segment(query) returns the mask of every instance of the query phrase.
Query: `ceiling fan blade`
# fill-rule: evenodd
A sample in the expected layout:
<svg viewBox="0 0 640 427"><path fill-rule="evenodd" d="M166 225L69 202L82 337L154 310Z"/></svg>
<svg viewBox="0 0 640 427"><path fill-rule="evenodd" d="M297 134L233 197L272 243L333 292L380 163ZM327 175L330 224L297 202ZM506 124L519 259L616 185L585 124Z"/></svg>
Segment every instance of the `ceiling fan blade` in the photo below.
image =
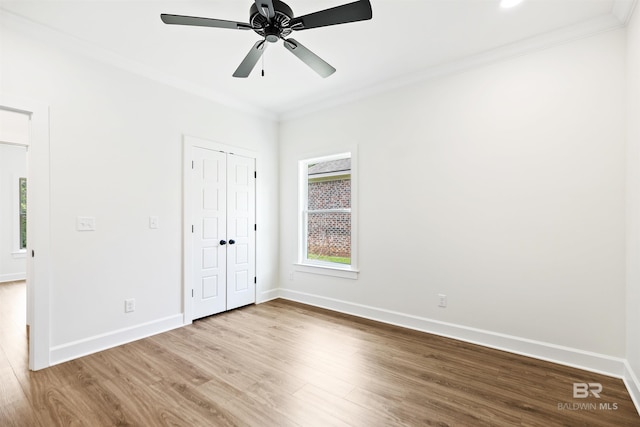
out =
<svg viewBox="0 0 640 427"><path fill-rule="evenodd" d="M269 19L273 18L275 15L275 11L274 6L272 0L255 0L255 4L260 14L264 16Z"/></svg>
<svg viewBox="0 0 640 427"><path fill-rule="evenodd" d="M372 8L369 0L361 0L324 10L294 18L291 21L290 27L295 30L301 30L353 22L368 20L372 18Z"/></svg>
<svg viewBox="0 0 640 427"><path fill-rule="evenodd" d="M255 44L246 56L235 72L234 71L233 77L244 78L248 77L258 61L261 57L266 49L267 44L266 40L261 40L255 43Z"/></svg>
<svg viewBox="0 0 640 427"><path fill-rule="evenodd" d="M322 77L325 78L334 73L337 70L315 54L297 41L291 38L284 40L284 47L291 52L301 60Z"/></svg>
<svg viewBox="0 0 640 427"><path fill-rule="evenodd" d="M161 20L166 24L188 25L195 26L211 27L233 29L238 29L249 30L253 28L250 24L231 21L221 20L208 18L187 16L166 14L161 14Z"/></svg>

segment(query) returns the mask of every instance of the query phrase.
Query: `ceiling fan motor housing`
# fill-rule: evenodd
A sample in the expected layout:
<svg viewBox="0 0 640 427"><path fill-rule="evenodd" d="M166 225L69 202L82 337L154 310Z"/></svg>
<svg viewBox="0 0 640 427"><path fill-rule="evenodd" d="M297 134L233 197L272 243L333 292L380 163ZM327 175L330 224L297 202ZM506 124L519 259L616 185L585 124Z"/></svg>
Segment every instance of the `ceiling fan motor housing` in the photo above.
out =
<svg viewBox="0 0 640 427"><path fill-rule="evenodd" d="M250 23L256 33L263 37L268 41L272 43L276 42L281 38L288 36L292 31L289 24L294 15L292 10L288 5L281 1L277 0L273 0L273 4L275 15L270 22L266 17L259 12L255 2L250 9Z"/></svg>

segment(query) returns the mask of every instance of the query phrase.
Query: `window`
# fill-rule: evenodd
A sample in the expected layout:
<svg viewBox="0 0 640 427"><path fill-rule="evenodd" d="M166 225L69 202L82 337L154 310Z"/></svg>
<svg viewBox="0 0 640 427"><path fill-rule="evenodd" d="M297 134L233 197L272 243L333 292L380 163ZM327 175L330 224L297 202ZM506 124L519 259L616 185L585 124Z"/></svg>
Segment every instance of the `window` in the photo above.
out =
<svg viewBox="0 0 640 427"><path fill-rule="evenodd" d="M355 176L353 172L355 163L351 152L302 160L299 165L300 183L300 217L299 248L299 265L313 267L316 272L354 278L351 274L329 273L325 270L338 270L350 272L356 272L355 230L354 211Z"/></svg>
<svg viewBox="0 0 640 427"><path fill-rule="evenodd" d="M19 250L25 250L27 246L27 178L19 178Z"/></svg>

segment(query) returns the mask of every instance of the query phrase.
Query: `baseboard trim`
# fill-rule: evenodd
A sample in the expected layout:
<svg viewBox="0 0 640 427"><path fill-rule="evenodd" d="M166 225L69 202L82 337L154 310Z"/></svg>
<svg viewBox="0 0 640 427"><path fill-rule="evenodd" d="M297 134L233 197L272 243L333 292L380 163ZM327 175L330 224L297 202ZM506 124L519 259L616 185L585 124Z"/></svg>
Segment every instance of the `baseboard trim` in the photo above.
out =
<svg viewBox="0 0 640 427"><path fill-rule="evenodd" d="M437 335L521 355L610 376L625 379L625 363L624 359L528 339L439 321L373 307L281 288L279 293L281 298L360 317Z"/></svg>
<svg viewBox="0 0 640 427"><path fill-rule="evenodd" d="M623 380L625 384L638 413L640 416L640 381L638 377L634 372L628 362L629 361L625 361L624 368L624 375Z"/></svg>
<svg viewBox="0 0 640 427"><path fill-rule="evenodd" d="M14 273L12 274L4 274L0 275L0 283L18 281L26 280L26 273Z"/></svg>
<svg viewBox="0 0 640 427"><path fill-rule="evenodd" d="M51 366L121 345L180 327L184 325L182 313L176 315L134 326L76 341L52 347L50 351L50 364Z"/></svg>
<svg viewBox="0 0 640 427"><path fill-rule="evenodd" d="M262 292L257 299L256 303L259 303L257 304L263 303L276 299L280 297L280 289L273 289Z"/></svg>

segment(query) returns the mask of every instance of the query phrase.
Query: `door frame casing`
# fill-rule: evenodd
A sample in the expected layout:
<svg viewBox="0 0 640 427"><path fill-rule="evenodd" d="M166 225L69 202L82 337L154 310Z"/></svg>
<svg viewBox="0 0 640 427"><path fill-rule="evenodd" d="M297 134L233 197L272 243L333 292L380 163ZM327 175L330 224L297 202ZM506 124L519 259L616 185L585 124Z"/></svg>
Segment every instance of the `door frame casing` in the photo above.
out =
<svg viewBox="0 0 640 427"><path fill-rule="evenodd" d="M29 185L27 208L27 225L29 232L29 239L27 243L27 321L30 326L29 341L29 370L39 370L50 366L50 289L52 281L51 269L50 228L50 160L49 127L49 107L36 101L3 95L0 98L0 108L26 114L30 117L29 136L27 147L27 177Z"/></svg>
<svg viewBox="0 0 640 427"><path fill-rule="evenodd" d="M225 144L210 140L187 135L183 135L183 248L183 263L182 267L183 275L183 323L187 325L192 323L194 314L192 293L190 284L193 276L193 240L192 227L193 209L191 189L192 151L194 147L215 151L238 155L254 159L256 171L258 167L258 154L253 151L239 147ZM258 208L257 203L257 183L256 185L255 203L256 217ZM257 245L255 246L256 254L256 261L257 259ZM256 302L257 300L257 286L256 288ZM256 276L257 274L257 261L256 262Z"/></svg>

